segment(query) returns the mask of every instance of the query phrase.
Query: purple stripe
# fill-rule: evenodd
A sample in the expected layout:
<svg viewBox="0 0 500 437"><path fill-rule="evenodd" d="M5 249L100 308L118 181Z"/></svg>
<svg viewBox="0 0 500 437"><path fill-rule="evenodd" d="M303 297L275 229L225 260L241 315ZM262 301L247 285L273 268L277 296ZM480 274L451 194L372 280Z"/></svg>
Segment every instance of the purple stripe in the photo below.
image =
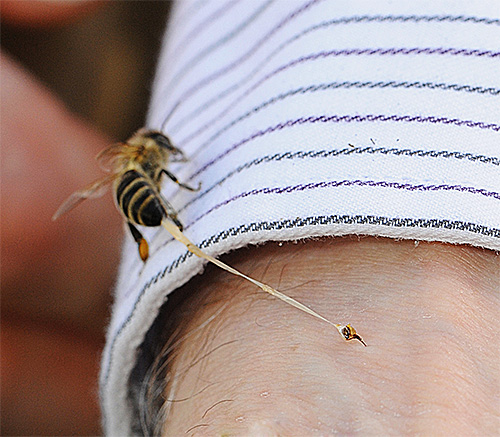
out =
<svg viewBox="0 0 500 437"><path fill-rule="evenodd" d="M247 95L264 82L273 76L297 65L307 62L330 57L349 56L392 56L401 55L405 56L412 55L436 55L457 56L480 57L495 58L500 56L500 52L496 52L489 50L472 50L440 47L436 48L427 47L399 48L383 48L348 49L323 51L309 55L300 57L276 69L265 76L245 92L242 95L239 99ZM196 109L173 126L172 131L176 130L185 123L185 119L192 121L193 117L202 113L202 111L210 106L218 100L233 91L237 90L241 86L238 84L224 91ZM179 101L190 96L190 91L196 87L193 87L184 94ZM198 83L202 84L203 81Z"/></svg>
<svg viewBox="0 0 500 437"><path fill-rule="evenodd" d="M260 104L230 123L231 126L252 114L258 112L265 107L276 102L296 95L330 90L334 90L342 88L347 89L368 89L383 88L424 89L463 92L476 92L482 94L500 95L500 89L491 87L487 88L479 86L414 81L410 82L404 81L400 82L392 81L382 82L384 81L374 82L370 81L362 82L357 81L353 82L349 81L339 82L333 82L308 85L294 89L272 97L268 100ZM178 142L185 147L191 141L207 129L212 126L232 109L238 103L278 70L267 76L233 100L229 105L208 122ZM202 110L201 106L197 110Z"/></svg>
<svg viewBox="0 0 500 437"><path fill-rule="evenodd" d="M216 50L236 37L262 15L268 7L272 4L273 0L268 0L263 3L242 22L222 36L214 42L203 48L189 59L179 68L177 70L175 74L163 87L164 90L171 90L174 85L178 86L186 76L186 74L204 59L212 54ZM169 56L169 59L175 59L175 56ZM158 74L161 76L161 70Z"/></svg>
<svg viewBox="0 0 500 437"><path fill-rule="evenodd" d="M434 21L441 22L468 22L486 24L499 24L499 20L482 18L458 16L391 16L393 15L385 16L375 15L377 16L357 16L330 20L310 27L300 32L289 39L282 44L269 55L248 75L239 83L228 88L217 96L213 98L186 117L171 130L173 131L177 130L179 124L182 126L186 119L190 120L194 114L197 115L200 109L205 109L220 98L236 90L244 83L253 77L256 73L261 71L265 64L284 48L301 37L307 34L320 29L334 25L359 23L366 22L406 22L410 21L419 22L430 22ZM449 49L453 51L458 49Z"/></svg>
<svg viewBox="0 0 500 437"><path fill-rule="evenodd" d="M492 123L488 124L481 122L467 120L451 119L446 117L398 115L370 114L366 115L336 115L328 116L324 115L318 116L303 117L293 120L289 120L256 132L250 136L234 144L216 157L208 162L190 176L188 180L192 180L227 155L247 143L255 139L280 130L297 125L312 123L333 123L370 122L404 122L442 124L481 129L487 129L495 131L500 131L500 125ZM197 149L203 150L225 131L225 129L218 132Z"/></svg>
<svg viewBox="0 0 500 437"><path fill-rule="evenodd" d="M236 60L212 74L204 78L178 98L178 101L183 102L189 97L203 87L215 80L219 77L227 73L249 58L266 42L279 30L288 23L315 4L325 0L310 0L290 14L274 27L255 44L249 50Z"/></svg>
<svg viewBox="0 0 500 437"><path fill-rule="evenodd" d="M305 191L324 188L331 188L347 186L361 186L391 188L410 191L455 191L480 195L493 198L500 200L500 193L477 188L459 185L450 185L446 184L436 185L426 185L422 184L416 185L404 183L381 181L344 180L341 181L335 181L301 184L293 186L255 189L232 197L214 206L191 222L186 228L188 228L212 212L236 200L256 195L265 194L280 194Z"/></svg>
<svg viewBox="0 0 500 437"><path fill-rule="evenodd" d="M195 203L219 186L234 176L255 166L271 162L276 162L284 160L305 159L325 159L354 154L378 154L400 156L415 158L453 159L460 160L466 159L475 162L500 166L500 158L490 157L482 155L474 155L469 153L453 152L443 150L439 151L435 150L416 150L378 147L355 147L353 146L342 149L316 150L290 152L277 153L273 155L261 156L245 163L239 166L227 173L208 187L204 187L203 191L188 201L181 207L177 209L178 213L182 212L191 205ZM424 165L426 164L416 162L412 165Z"/></svg>
<svg viewBox="0 0 500 437"><path fill-rule="evenodd" d="M225 3L218 9L213 12L201 22L197 25L187 34L184 37L177 45L169 54L169 59L175 59L179 56L178 51L185 51L187 46L192 43L195 39L201 35L203 31L209 23L216 20L232 9L240 0L230 0ZM190 16L189 19L193 19Z"/></svg>

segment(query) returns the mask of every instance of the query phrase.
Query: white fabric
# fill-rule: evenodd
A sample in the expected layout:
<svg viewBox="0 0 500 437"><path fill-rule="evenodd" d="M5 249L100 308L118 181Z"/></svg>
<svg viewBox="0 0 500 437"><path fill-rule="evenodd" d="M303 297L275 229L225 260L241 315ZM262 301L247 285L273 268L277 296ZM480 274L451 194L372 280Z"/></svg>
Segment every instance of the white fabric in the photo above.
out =
<svg viewBox="0 0 500 437"><path fill-rule="evenodd" d="M232 249L269 240L291 240L314 236L360 234L466 244L500 251L500 33L499 8L497 1L421 1L417 2L288 0L184 0L176 4L163 46L147 126L164 129L190 159L189 163L174 164L169 168L184 182L203 187L194 194L165 181L164 193L178 211L188 237L215 257ZM130 237L126 243L102 365L101 396L106 434L119 436L130 434L131 409L127 399L127 381L135 362L137 350L167 295L202 270L203 263L161 229L144 230L151 244L151 257L144 266ZM164 123L173 107L172 117Z"/></svg>

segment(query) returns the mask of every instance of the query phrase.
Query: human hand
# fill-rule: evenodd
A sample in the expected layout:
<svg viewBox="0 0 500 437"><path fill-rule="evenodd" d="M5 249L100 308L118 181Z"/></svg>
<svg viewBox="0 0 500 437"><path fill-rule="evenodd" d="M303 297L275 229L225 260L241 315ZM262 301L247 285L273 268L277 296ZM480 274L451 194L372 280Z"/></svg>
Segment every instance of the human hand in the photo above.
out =
<svg viewBox="0 0 500 437"><path fill-rule="evenodd" d="M96 392L99 356L104 339L103 333L111 298L110 293L116 268L121 237L121 219L113 210L110 197L106 197L107 208L95 201L54 223L50 219L60 203L73 191L102 176L93 158L110 140L68 112L60 101L11 59L2 54L1 125L2 151L2 367L2 426L4 434L99 434L99 415ZM28 23L37 18L52 23L62 14L68 20L82 12L82 3L72 9L67 4L62 8L50 1L51 13L31 16L30 7L40 7L43 2L2 2L2 20L12 16L21 21L29 15Z"/></svg>

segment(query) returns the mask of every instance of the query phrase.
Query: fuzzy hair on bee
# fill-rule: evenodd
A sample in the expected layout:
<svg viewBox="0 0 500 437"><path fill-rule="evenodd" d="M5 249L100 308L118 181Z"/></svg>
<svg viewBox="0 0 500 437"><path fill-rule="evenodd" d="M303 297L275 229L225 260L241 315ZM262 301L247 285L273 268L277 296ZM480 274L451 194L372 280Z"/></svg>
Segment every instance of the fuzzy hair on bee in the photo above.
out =
<svg viewBox="0 0 500 437"><path fill-rule="evenodd" d="M164 175L182 188L192 191L200 190L179 181L175 175L167 169L169 162L185 162L186 158L182 151L173 145L167 136L158 131L143 129L139 130L126 141L114 144L102 151L97 157L102 168L111 174L72 194L59 208L53 216L54 220L74 208L86 199L100 197L112 186L117 207L123 216L138 247L140 258L145 262L149 255L149 245L136 226L156 227L161 225L165 218L170 219L182 232L183 226L177 217L177 213L170 203L161 195L161 183Z"/></svg>

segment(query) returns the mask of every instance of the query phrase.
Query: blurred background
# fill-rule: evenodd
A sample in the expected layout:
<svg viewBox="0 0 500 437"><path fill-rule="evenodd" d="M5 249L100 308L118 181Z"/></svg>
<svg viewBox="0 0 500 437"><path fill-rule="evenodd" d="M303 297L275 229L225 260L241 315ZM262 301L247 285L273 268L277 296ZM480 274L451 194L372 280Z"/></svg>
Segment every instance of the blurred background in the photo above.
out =
<svg viewBox="0 0 500 437"><path fill-rule="evenodd" d="M122 235L122 221L114 210L110 196L92 206L80 207L52 224L50 216L67 195L100 176L99 170L93 158L96 152L111 141L123 140L144 123L154 70L170 6L169 1L115 1L77 2L1 1L1 153L2 177L1 216L1 435L97 435L101 434L97 381L100 357L112 296L113 279L116 272Z"/></svg>

